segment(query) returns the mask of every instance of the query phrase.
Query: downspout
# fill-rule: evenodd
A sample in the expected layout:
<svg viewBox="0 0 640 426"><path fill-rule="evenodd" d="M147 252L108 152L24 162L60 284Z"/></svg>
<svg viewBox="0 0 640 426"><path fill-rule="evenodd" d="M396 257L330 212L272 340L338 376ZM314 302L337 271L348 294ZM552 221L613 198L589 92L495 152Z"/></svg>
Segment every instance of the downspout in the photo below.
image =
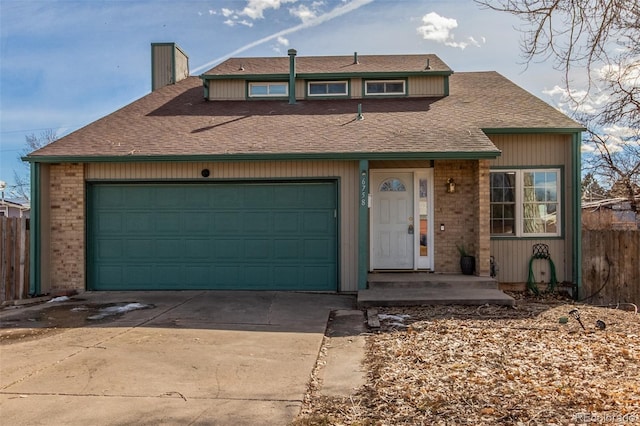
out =
<svg viewBox="0 0 640 426"><path fill-rule="evenodd" d="M31 170L30 183L31 206L30 217L30 259L29 264L30 272L29 293L33 296L38 296L41 292L41 285L40 266L41 262L40 253L40 232L41 204L40 195L41 191L40 186L40 164L33 161L30 165Z"/></svg>
<svg viewBox="0 0 640 426"><path fill-rule="evenodd" d="M576 291L575 292L574 299L579 300L582 287L582 249L581 192L581 150L582 132L577 132L573 135L572 152L574 169L572 175L573 195L573 209L575 210L573 228L573 278Z"/></svg>
<svg viewBox="0 0 640 426"><path fill-rule="evenodd" d="M290 57L289 64L289 104L296 104L295 84L296 66L296 62L295 58L298 52L294 49L289 49L288 51L289 59Z"/></svg>

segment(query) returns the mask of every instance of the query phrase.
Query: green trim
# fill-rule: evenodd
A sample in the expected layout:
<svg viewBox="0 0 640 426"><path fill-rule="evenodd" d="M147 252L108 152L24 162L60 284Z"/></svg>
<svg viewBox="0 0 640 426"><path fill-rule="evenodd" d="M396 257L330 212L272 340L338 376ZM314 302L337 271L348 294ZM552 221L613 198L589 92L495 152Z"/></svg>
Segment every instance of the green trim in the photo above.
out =
<svg viewBox="0 0 640 426"><path fill-rule="evenodd" d="M360 152L338 153L297 153L263 154L258 153L244 154L162 155L149 155L141 156L129 155L115 156L111 155L105 156L46 156L42 155L21 157L23 161L34 163L76 163L139 162L182 162L205 161L254 161L295 160L358 160L365 156L370 160L459 160L494 159L500 156L500 151L460 151L456 152L401 152L377 153Z"/></svg>
<svg viewBox="0 0 640 426"><path fill-rule="evenodd" d="M583 128L569 128L571 127L563 128L517 128L480 128L486 134L528 134L532 133L545 134L574 134L581 131L586 130Z"/></svg>
<svg viewBox="0 0 640 426"><path fill-rule="evenodd" d="M508 240L532 240L541 239L562 240L566 240L566 194L565 190L566 186L565 171L565 165L542 165L534 166L520 165L518 166L493 166L489 168L490 173L495 172L514 170L520 171L524 170L537 171L549 169L555 169L559 170L560 178L559 188L561 192L561 196L558 202L560 206L561 214L559 219L561 228L560 235L524 236L512 236L508 235L502 236L498 234L489 236L491 239ZM524 220L524 218L520 216L519 220Z"/></svg>
<svg viewBox="0 0 640 426"><path fill-rule="evenodd" d="M342 73L338 72L330 73L296 73L296 79L333 79L356 78L365 78L369 79L380 78L405 78L409 76L443 76L448 77L454 73L451 71L410 71L408 72L399 71L395 72L350 72ZM273 74L249 74L227 75L212 75L202 74L198 77L203 80L236 80L240 79L245 80L286 79L289 77L289 73L275 73Z"/></svg>
<svg viewBox="0 0 640 426"><path fill-rule="evenodd" d="M577 290L574 296L578 300L582 284L582 226L581 219L582 215L581 200L581 147L582 137L581 132L577 132L573 135L572 152L573 165L572 172L573 198L572 196L574 214L573 229L573 234L572 267L573 283Z"/></svg>
<svg viewBox="0 0 640 426"><path fill-rule="evenodd" d="M296 60L295 58L297 53L295 49L288 49L289 60L289 64L288 87L288 102L292 105L296 103L295 82L296 84Z"/></svg>
<svg viewBox="0 0 640 426"><path fill-rule="evenodd" d="M367 281L369 265L369 208L368 204L369 184L369 160L360 160L358 184L359 192L358 239L358 290L367 289Z"/></svg>
<svg viewBox="0 0 640 426"><path fill-rule="evenodd" d="M29 289L30 294L38 296L41 292L41 209L40 164L35 163L31 163L31 174L30 179L31 191L30 220L30 266L29 264L30 272Z"/></svg>

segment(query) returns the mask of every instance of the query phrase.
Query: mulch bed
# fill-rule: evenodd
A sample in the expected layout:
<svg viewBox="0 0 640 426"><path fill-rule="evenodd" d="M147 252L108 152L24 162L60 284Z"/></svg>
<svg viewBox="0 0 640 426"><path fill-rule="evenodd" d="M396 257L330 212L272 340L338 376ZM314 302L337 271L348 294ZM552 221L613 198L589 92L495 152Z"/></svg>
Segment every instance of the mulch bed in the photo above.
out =
<svg viewBox="0 0 640 426"><path fill-rule="evenodd" d="M381 329L367 337L366 369L368 382L348 398L328 398L319 396L317 390L321 383L313 383L295 425L525 425L640 424L640 317L631 305L604 307L581 305L558 297L532 298L520 296L517 308L490 306L437 306L381 309ZM576 308L584 327L570 312Z"/></svg>

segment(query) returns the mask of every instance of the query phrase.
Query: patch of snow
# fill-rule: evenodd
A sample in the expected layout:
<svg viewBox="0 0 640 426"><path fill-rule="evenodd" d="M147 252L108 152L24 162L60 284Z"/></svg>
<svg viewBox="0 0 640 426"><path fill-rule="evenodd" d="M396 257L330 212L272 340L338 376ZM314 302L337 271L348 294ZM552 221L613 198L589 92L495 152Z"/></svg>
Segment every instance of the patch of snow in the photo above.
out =
<svg viewBox="0 0 640 426"><path fill-rule="evenodd" d="M378 316L380 320L392 320L397 322L402 323L407 319L410 318L410 315L406 314L395 315L391 314L379 314Z"/></svg>
<svg viewBox="0 0 640 426"><path fill-rule="evenodd" d="M74 312L88 311L90 309L85 306L77 306L79 307L72 308L71 311Z"/></svg>
<svg viewBox="0 0 640 426"><path fill-rule="evenodd" d="M112 306L101 309L98 314L87 317L88 320L97 320L105 318L109 316L126 313L132 311L141 309L145 309L153 307L152 305L147 305L140 303L129 303L125 305L121 306Z"/></svg>
<svg viewBox="0 0 640 426"><path fill-rule="evenodd" d="M71 300L68 296L59 296L61 297L56 297L48 301L47 303L50 303L63 302Z"/></svg>

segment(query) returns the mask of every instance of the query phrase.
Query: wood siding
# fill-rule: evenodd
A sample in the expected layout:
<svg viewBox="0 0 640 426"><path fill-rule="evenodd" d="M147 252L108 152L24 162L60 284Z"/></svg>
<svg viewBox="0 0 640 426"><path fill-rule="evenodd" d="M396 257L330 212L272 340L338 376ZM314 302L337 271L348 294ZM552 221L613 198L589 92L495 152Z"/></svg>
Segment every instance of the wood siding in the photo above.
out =
<svg viewBox="0 0 640 426"><path fill-rule="evenodd" d="M209 82L209 100L245 100L246 82L242 80L213 80Z"/></svg>
<svg viewBox="0 0 640 426"><path fill-rule="evenodd" d="M208 162L158 163L91 163L87 165L87 180L99 181L104 180L193 180L202 181L201 173L202 169L209 169L211 174L206 180L225 179L280 179L339 178L340 237L340 290L346 292L357 292L358 240L358 192L359 163L351 161L266 161L264 162L226 162L222 163Z"/></svg>
<svg viewBox="0 0 640 426"><path fill-rule="evenodd" d="M426 76L424 77L409 77L408 82L408 95L411 97L418 97L425 96L429 97L438 96L445 96L445 78L442 76Z"/></svg>
<svg viewBox="0 0 640 426"><path fill-rule="evenodd" d="M152 90L156 90L169 84L173 84L186 78L189 76L188 57L174 44L169 43L165 44L160 43L158 44L152 44Z"/></svg>
<svg viewBox="0 0 640 426"><path fill-rule="evenodd" d="M167 45L153 45L152 66L153 73L152 74L152 90L155 90L166 85L171 83L173 74L172 57L172 49L170 45L166 44Z"/></svg>
<svg viewBox="0 0 640 426"><path fill-rule="evenodd" d="M558 281L572 281L572 224L575 214L572 207L572 182L571 147L572 139L571 135L549 134L518 134L516 135L489 135L490 139L502 152L502 156L490 161L490 168L500 167L529 168L562 167L562 194L563 198L561 207L563 238L517 239L508 239L492 238L491 243L491 252L499 267L497 278L500 283L523 283L527 281L533 244L540 243L549 245L550 254L555 266ZM537 282L543 281L548 283L550 278L548 261L536 260L533 264L534 275Z"/></svg>
<svg viewBox="0 0 640 426"><path fill-rule="evenodd" d="M445 96L445 79L441 76L426 76L424 77L409 77L407 82L408 96L413 97L424 97ZM246 100L246 81L242 80L209 80L209 100ZM350 81L350 94L351 98L358 99L363 97L363 80L360 78L352 78ZM298 79L295 85L296 95L296 99L301 100L305 99L307 88L307 81Z"/></svg>

